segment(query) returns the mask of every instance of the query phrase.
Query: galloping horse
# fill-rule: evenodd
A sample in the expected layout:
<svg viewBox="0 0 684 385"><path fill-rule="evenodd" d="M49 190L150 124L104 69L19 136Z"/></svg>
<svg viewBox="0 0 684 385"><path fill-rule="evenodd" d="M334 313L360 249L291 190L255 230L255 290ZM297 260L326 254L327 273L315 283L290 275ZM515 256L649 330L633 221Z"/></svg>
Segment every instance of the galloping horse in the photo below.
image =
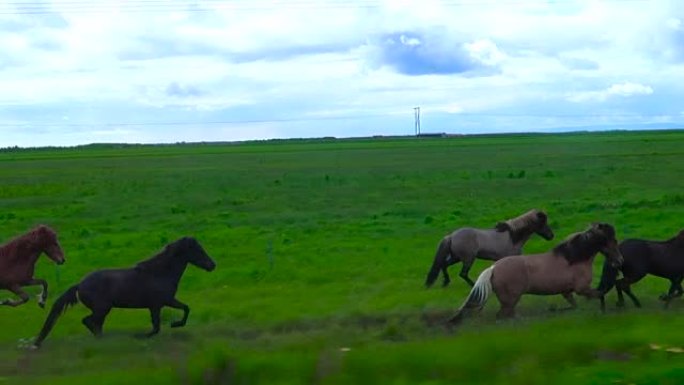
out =
<svg viewBox="0 0 684 385"><path fill-rule="evenodd" d="M570 303L569 310L577 306L572 292L591 298L599 298L602 293L591 288L593 259L597 253L601 252L613 266L619 266L623 259L619 251L614 229L610 224L596 223L587 231L571 235L569 239L555 247L552 251L534 255L516 255L503 258L482 272L465 301L456 314L448 323L452 325L460 323L466 314L483 308L492 291L496 294L501 306L496 318L509 318L515 315L514 309L523 294L551 295L560 294Z"/></svg>
<svg viewBox="0 0 684 385"><path fill-rule="evenodd" d="M160 253L127 269L113 269L96 271L88 275L77 284L71 287L56 300L33 346L38 348L51 330L57 319L68 306L76 304L79 300L93 312L81 321L95 336L100 336L105 319L112 308L149 308L153 329L144 336L151 337L160 331L160 309L165 306L183 310L184 314L182 319L172 323L170 327L181 327L186 324L190 310L188 306L175 298L178 285L188 263L195 265L207 271L213 271L215 264L195 238L185 237L167 245Z"/></svg>
<svg viewBox="0 0 684 385"><path fill-rule="evenodd" d="M544 212L534 209L513 219L497 223L494 229L461 228L444 237L439 244L432 266L427 276L425 284L428 288L435 282L441 269L443 276L443 286L445 287L451 282L446 267L459 262L463 263L459 276L471 286L475 285L468 274L476 258L495 261L507 256L520 254L524 245L529 239L535 233L547 240L553 239L554 235L548 224L548 218Z"/></svg>
<svg viewBox="0 0 684 385"><path fill-rule="evenodd" d="M59 266L65 262L64 254L59 244L56 232L45 225L39 225L28 232L0 246L0 288L8 290L17 295L20 299L5 299L0 301L0 305L17 306L24 304L29 300L29 295L22 290L22 286L42 285L42 290L38 297L38 303L40 307L44 307L48 292L48 285L45 280L33 277L35 265L40 255L44 253Z"/></svg>
<svg viewBox="0 0 684 385"><path fill-rule="evenodd" d="M617 307L624 307L624 302L623 292L628 295L636 307L641 307L640 302L632 292L630 286L643 278L646 274L650 274L667 279L671 282L668 293L661 295L660 299L664 301L666 308L671 300L682 295L684 291L681 285L684 275L684 229L674 237L665 241L654 241L635 239L629 239L622 242L619 247L625 261L619 269L604 263L603 271L599 285L597 289L603 293L601 297L601 309L605 311L605 302L604 297L615 285L618 298ZM622 271L624 277L617 280L618 271Z"/></svg>

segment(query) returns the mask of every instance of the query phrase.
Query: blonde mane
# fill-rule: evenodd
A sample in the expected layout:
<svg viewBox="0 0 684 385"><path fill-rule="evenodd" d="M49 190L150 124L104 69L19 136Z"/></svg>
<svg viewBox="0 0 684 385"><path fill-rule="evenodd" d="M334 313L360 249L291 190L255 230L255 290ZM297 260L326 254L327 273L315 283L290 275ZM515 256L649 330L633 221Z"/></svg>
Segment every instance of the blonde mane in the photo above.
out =
<svg viewBox="0 0 684 385"><path fill-rule="evenodd" d="M509 227L511 232L515 232L521 229L525 228L538 221L538 215L540 211L536 209L533 209L515 218L510 219L504 222Z"/></svg>

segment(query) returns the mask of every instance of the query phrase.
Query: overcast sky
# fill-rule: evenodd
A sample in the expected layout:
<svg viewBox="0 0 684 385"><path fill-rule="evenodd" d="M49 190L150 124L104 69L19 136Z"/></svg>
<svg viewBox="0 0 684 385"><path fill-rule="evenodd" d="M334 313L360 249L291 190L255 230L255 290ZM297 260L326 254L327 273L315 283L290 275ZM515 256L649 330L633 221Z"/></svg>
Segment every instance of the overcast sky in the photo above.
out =
<svg viewBox="0 0 684 385"><path fill-rule="evenodd" d="M74 0L4 0L0 5L0 146L69 145L97 142L163 142L236 140L269 138L409 134L413 132L413 107L421 106L423 131L460 133L555 130L573 128L633 128L654 125L682 127L684 112L684 2L673 0L364 0L355 2L348 0L132 0L122 1Z"/></svg>

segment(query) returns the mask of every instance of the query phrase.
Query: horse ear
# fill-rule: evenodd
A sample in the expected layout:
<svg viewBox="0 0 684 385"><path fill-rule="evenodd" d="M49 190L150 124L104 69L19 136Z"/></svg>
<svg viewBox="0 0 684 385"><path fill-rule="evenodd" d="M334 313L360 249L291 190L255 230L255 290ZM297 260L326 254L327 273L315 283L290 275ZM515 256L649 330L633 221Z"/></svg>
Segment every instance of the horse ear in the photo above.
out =
<svg viewBox="0 0 684 385"><path fill-rule="evenodd" d="M540 211L540 212L537 213L537 218L543 223L545 223L546 222L548 218L546 214L545 213Z"/></svg>
<svg viewBox="0 0 684 385"><path fill-rule="evenodd" d="M47 226L43 224L39 224L36 229L36 233L42 236L48 236L52 234L53 234L52 230Z"/></svg>
<svg viewBox="0 0 684 385"><path fill-rule="evenodd" d="M495 228L498 232L502 232L509 231L511 230L510 226L507 223L503 222L498 222L495 227Z"/></svg>

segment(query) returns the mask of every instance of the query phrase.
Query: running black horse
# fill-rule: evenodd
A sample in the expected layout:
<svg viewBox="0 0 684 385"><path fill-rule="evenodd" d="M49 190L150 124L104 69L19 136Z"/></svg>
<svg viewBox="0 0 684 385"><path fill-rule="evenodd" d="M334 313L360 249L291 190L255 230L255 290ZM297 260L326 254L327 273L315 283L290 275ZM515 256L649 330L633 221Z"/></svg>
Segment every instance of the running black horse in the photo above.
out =
<svg viewBox="0 0 684 385"><path fill-rule="evenodd" d="M153 328L145 337L151 337L160 331L160 313L163 306L184 310L183 319L171 323L171 327L180 327L186 324L190 310L188 306L175 298L180 279L189 263L211 272L215 267L215 263L207 254L197 240L191 237L184 237L165 246L161 252L149 259L141 262L131 268L100 270L87 275L83 280L70 288L56 300L33 346L38 348L50 332L58 317L65 311L68 306L76 304L79 300L93 312L81 321L95 336L100 336L105 319L112 308L146 308L150 311Z"/></svg>
<svg viewBox="0 0 684 385"><path fill-rule="evenodd" d="M630 286L643 278L646 274L650 274L667 279L672 283L667 293L660 296L667 307L671 300L682 295L684 291L681 284L684 277L684 229L678 235L666 241L654 241L635 239L629 239L622 242L619 247L625 261L619 269L606 264L604 264L601 280L597 289L603 293L601 297L601 309L605 311L605 295L615 286L618 297L617 307L624 307L624 301L623 292L628 295L636 307L641 307L640 302L632 292ZM623 278L617 279L619 270L623 272Z"/></svg>

